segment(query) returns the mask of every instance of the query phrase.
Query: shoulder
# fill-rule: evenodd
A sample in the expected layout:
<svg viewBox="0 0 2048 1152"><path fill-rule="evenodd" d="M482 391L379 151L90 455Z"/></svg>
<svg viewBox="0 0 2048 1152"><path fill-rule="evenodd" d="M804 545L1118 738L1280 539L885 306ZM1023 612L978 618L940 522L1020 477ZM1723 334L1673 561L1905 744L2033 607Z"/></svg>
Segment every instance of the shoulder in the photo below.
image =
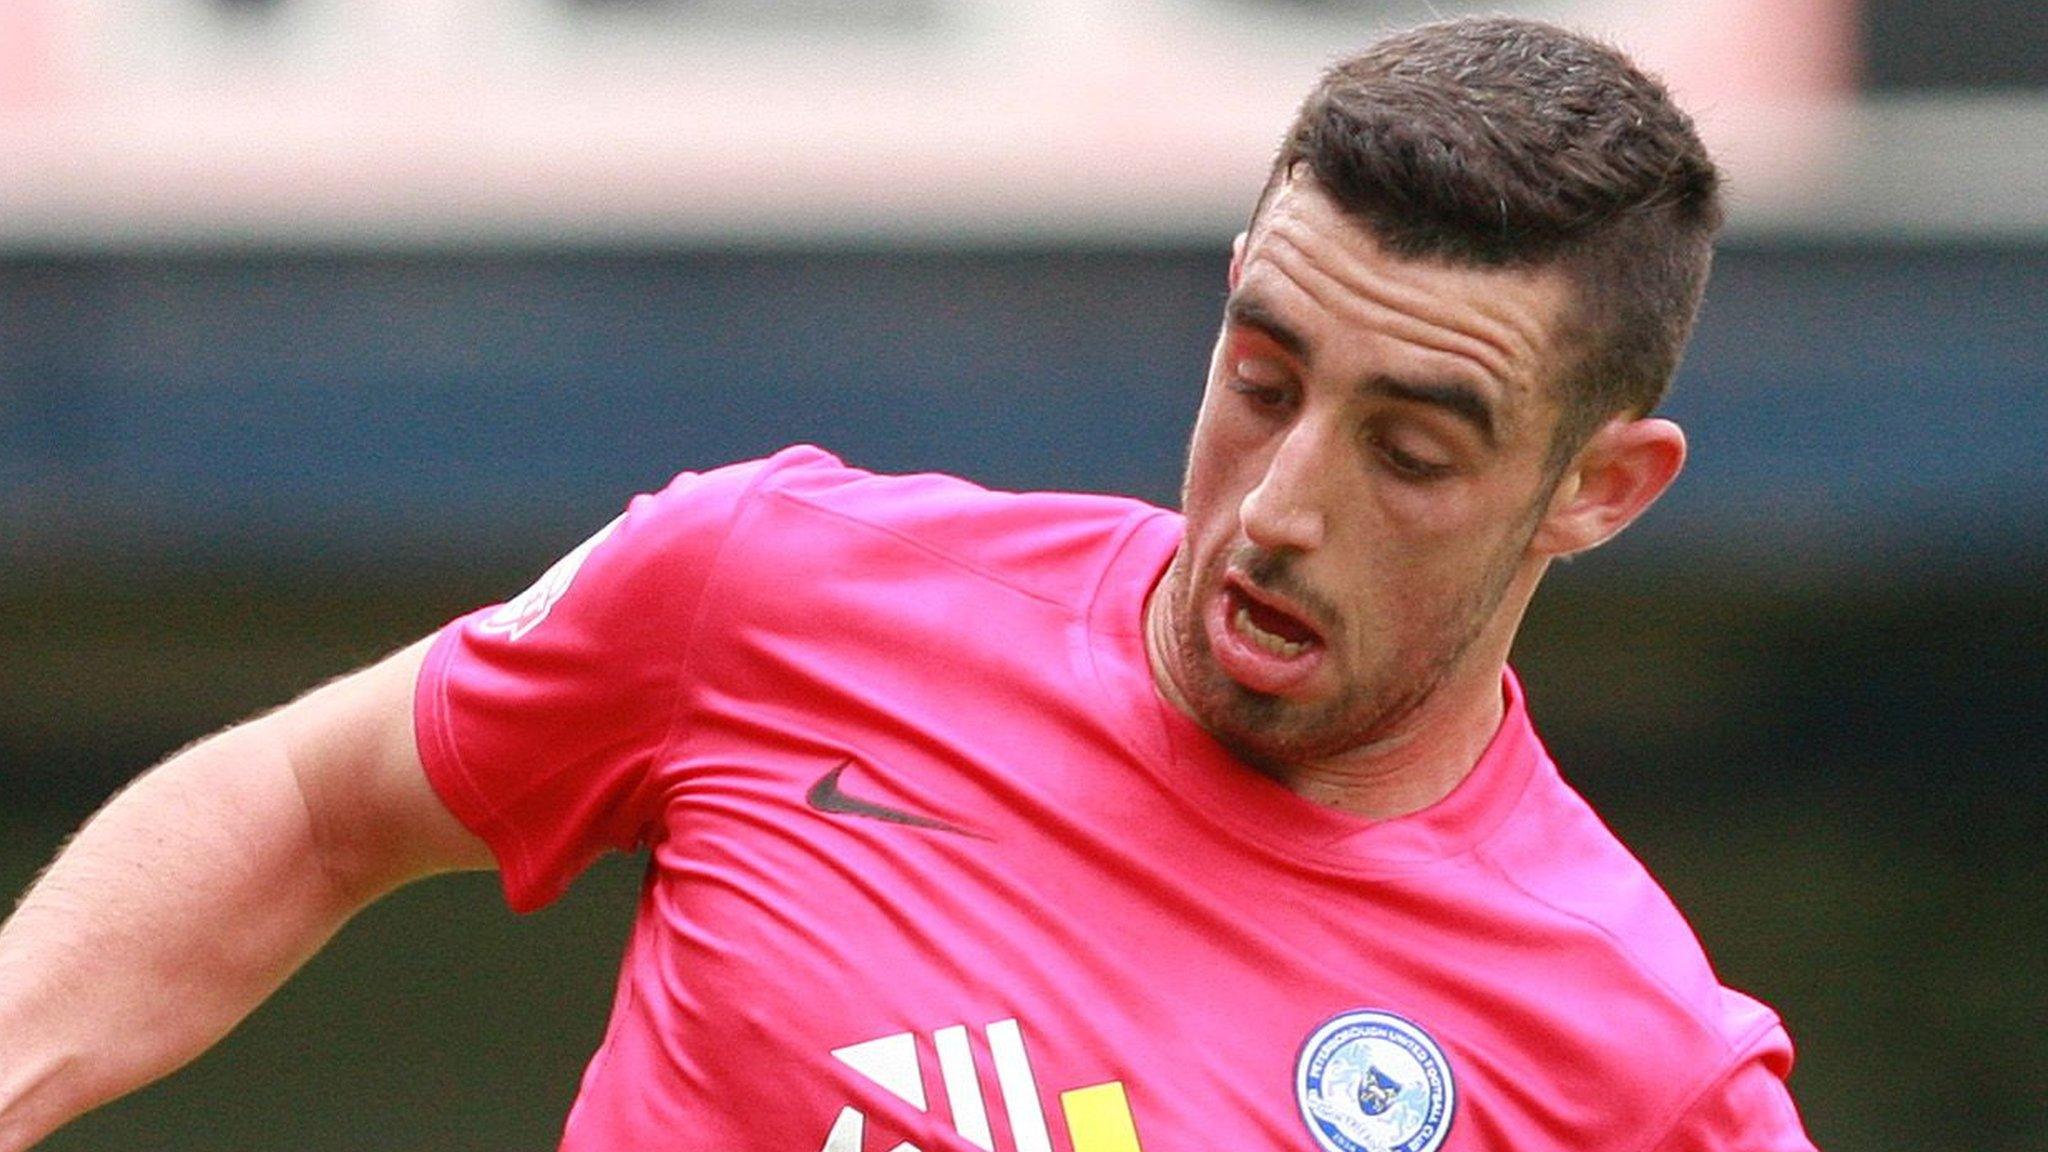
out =
<svg viewBox="0 0 2048 1152"><path fill-rule="evenodd" d="M1717 1015L1721 987L1693 929L1654 876L1546 758L1512 820L1487 846L1487 857L1525 897L1580 925L1647 988L1660 991L1695 1015Z"/></svg>
<svg viewBox="0 0 2048 1152"><path fill-rule="evenodd" d="M790 450L776 455L673 476L663 487L633 496L618 515L556 561L524 592L472 621L478 637L518 642L547 622L549 634L568 630L563 621L573 617L582 629L610 629L619 643L634 637L653 639L644 622L665 615L688 615L736 523L760 493L791 477L838 468L837 462L817 450Z"/></svg>
<svg viewBox="0 0 2048 1152"><path fill-rule="evenodd" d="M1674 1087L1690 1082L1696 1086L1720 1076L1778 1022L1768 1008L1723 986L1690 924L1655 877L1546 759L1514 816L1480 855L1551 925L1561 944L1558 994L1576 1000L1599 1017L1632 1019L1637 1041L1623 1057L1635 1071Z"/></svg>
<svg viewBox="0 0 2048 1152"><path fill-rule="evenodd" d="M1587 802L1546 762L1524 797L1516 819L1489 847L1491 857L1524 893L1563 914L1581 921L1612 942L1647 978L1668 986L1689 1003L1709 1003L1716 987L1697 938L1660 883Z"/></svg>
<svg viewBox="0 0 2048 1152"><path fill-rule="evenodd" d="M1070 590L1058 586L1059 574L1097 569L1141 526L1173 515L1143 502L1119 496L1056 492L1009 492L990 489L960 477L937 473L883 474L852 467L816 447L797 446L759 463L731 527L736 563L771 564L788 571L828 567L835 571L941 567L996 580L1026 592L1064 599Z"/></svg>

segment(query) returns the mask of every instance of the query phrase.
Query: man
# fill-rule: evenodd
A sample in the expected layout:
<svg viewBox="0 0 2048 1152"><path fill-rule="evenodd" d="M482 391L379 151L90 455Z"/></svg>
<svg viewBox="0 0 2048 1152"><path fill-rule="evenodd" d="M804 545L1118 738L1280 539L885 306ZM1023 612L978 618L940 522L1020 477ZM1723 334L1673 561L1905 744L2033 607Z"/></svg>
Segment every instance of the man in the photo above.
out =
<svg viewBox="0 0 2048 1152"><path fill-rule="evenodd" d="M693 475L638 501L520 597L173 759L108 805L31 893L0 940L0 1150L22 1149L75 1114L170 1070L233 1026L358 907L433 871L497 866L516 909L547 903L601 850L646 848L650 869L610 1028L569 1118L562 1147L1079 1152L1809 1148L1784 1087L1790 1044L1769 1011L1718 984L1677 912L1557 775L1531 728L1507 652L1547 564L1607 541L1650 505L1681 470L1683 434L1654 416L1696 312L1718 216L1715 172L1681 111L1615 52L1536 23L1457 21L1393 37L1332 70L1304 105L1229 264L1229 295L1190 449L1182 517L1117 498L993 494L948 477L873 477L811 448Z"/></svg>

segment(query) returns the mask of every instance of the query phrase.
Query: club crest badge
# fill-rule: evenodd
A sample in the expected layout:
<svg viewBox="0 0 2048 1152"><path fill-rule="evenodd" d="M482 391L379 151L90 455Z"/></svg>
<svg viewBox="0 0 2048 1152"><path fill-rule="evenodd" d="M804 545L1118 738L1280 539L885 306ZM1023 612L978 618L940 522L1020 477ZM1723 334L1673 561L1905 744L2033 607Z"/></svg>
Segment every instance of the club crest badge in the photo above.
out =
<svg viewBox="0 0 2048 1152"><path fill-rule="evenodd" d="M1307 1039L1299 1058L1294 1080L1302 1117L1319 1148L1327 1152L1436 1152L1449 1132L1457 1097L1449 1063L1442 1050L1422 1028L1392 1013L1357 1009L1329 1020Z"/></svg>

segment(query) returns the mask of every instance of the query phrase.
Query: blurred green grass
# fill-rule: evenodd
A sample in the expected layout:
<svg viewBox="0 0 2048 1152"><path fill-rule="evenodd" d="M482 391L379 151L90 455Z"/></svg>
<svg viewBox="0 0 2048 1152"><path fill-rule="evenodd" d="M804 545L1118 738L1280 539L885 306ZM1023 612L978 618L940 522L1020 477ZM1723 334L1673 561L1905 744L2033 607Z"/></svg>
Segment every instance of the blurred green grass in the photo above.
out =
<svg viewBox="0 0 2048 1152"><path fill-rule="evenodd" d="M506 912L490 875L440 877L404 889L367 910L229 1038L180 1073L74 1123L39 1147L39 1152L207 1148L323 1150L401 1148L456 1151L554 1148L583 1066L602 1038L618 956L626 937L638 888L637 860L622 858L600 864L559 903L528 918ZM0 883L17 892L57 845L61 825L50 817L10 811L1 829Z"/></svg>

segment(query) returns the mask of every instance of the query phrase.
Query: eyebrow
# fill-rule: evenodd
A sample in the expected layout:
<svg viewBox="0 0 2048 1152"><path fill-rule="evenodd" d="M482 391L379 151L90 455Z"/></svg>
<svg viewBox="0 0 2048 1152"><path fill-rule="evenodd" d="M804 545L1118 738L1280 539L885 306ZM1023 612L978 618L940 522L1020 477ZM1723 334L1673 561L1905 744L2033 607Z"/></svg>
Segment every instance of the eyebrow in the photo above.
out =
<svg viewBox="0 0 2048 1152"><path fill-rule="evenodd" d="M1233 294L1225 301L1225 321L1232 326L1253 328L1273 341L1295 358L1305 361L1311 359L1309 343L1300 332L1286 323L1263 302L1255 297Z"/></svg>
<svg viewBox="0 0 2048 1152"><path fill-rule="evenodd" d="M1422 381L1375 374L1361 383L1360 390L1400 401L1437 407L1467 422L1477 430L1490 447L1498 444L1498 429L1493 406L1477 389L1458 381ZM1302 333L1277 315L1267 304L1253 296L1233 295L1225 303L1225 318L1229 325L1253 329L1304 363L1312 359L1310 343Z"/></svg>

